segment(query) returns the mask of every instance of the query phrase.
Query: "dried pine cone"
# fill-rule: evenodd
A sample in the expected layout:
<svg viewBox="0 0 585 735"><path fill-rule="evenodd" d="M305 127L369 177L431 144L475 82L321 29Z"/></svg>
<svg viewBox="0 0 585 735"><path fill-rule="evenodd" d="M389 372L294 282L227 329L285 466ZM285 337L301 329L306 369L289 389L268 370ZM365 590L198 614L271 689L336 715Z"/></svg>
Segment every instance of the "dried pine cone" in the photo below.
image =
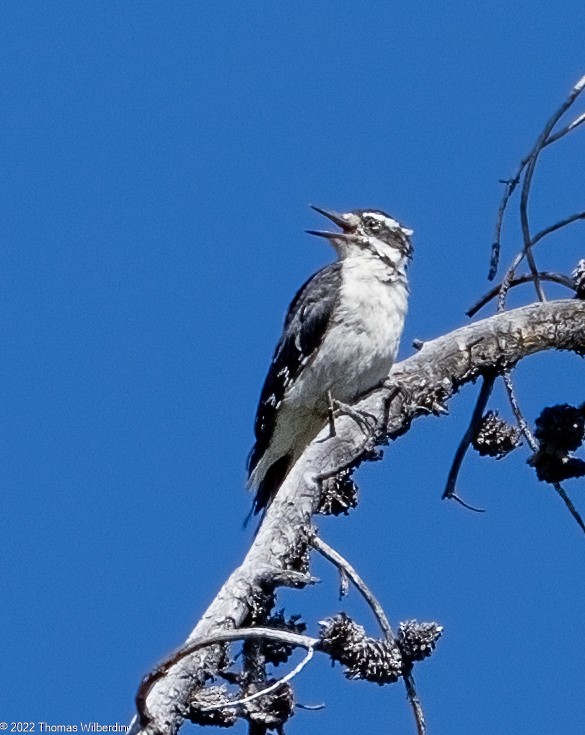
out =
<svg viewBox="0 0 585 735"><path fill-rule="evenodd" d="M545 482L552 483L563 482L561 481L585 476L585 462L579 458L569 457L560 457L548 454L545 452L538 452L528 459L528 463L535 468L538 479Z"/></svg>
<svg viewBox="0 0 585 735"><path fill-rule="evenodd" d="M255 587L252 594L249 599L250 606L250 611L245 621L246 626L264 625L267 617L270 611L273 607L275 603L275 595L274 591L267 591Z"/></svg>
<svg viewBox="0 0 585 735"><path fill-rule="evenodd" d="M352 470L348 469L344 469L332 478L322 480L321 495L318 511L320 514L337 516L341 514L347 515L349 511L357 506L358 498L358 489L351 477Z"/></svg>
<svg viewBox="0 0 585 735"><path fill-rule="evenodd" d="M578 408L567 404L561 404L550 407L544 408L540 415L536 420L535 438L539 441L541 449L550 453L557 452L564 454L579 448L583 442L585 431L585 414L584 405Z"/></svg>
<svg viewBox="0 0 585 735"><path fill-rule="evenodd" d="M396 682L401 677L403 664L401 650L385 640L366 637L364 628L354 622L343 613L336 616L321 623L322 629L320 635L324 651L328 653L332 659L338 661L346 666L345 676L349 679L363 679L381 684Z"/></svg>
<svg viewBox="0 0 585 735"><path fill-rule="evenodd" d="M301 615L293 615L287 620L284 615L284 609L281 609L266 620L266 626L280 630L284 630L302 635L306 630L306 624L300 620ZM267 662L276 665L286 662L295 648L289 644L266 640L263 643L262 650Z"/></svg>
<svg viewBox="0 0 585 735"><path fill-rule="evenodd" d="M400 623L398 633L397 641L399 646L405 659L411 661L418 661L430 656L443 632L443 627L434 622L426 623L419 623L415 620L411 620Z"/></svg>
<svg viewBox="0 0 585 735"><path fill-rule="evenodd" d="M226 687L222 686L212 686L201 689L197 694L195 699L191 702L189 710L188 719L195 724L203 726L208 726L210 725L227 728L235 724L238 718L235 707L221 707L229 701L228 691ZM207 707L214 707L214 709L207 711L201 711Z"/></svg>
<svg viewBox="0 0 585 735"><path fill-rule="evenodd" d="M284 684L276 690L242 705L241 715L252 724L259 725L268 729L281 730L283 726L295 713L294 697L292 689L288 684ZM266 681L265 686L272 684L275 680L271 679ZM253 690L243 691L245 696L251 694Z"/></svg>
<svg viewBox="0 0 585 735"><path fill-rule="evenodd" d="M297 542L288 550L283 559L283 563L284 569L295 571L308 575L310 562L309 543L309 536L306 530L301 530L298 535Z"/></svg>
<svg viewBox="0 0 585 735"><path fill-rule="evenodd" d="M498 413L494 411L490 411L484 415L480 428L472 441L472 445L481 456L488 456L501 458L516 448L520 442L520 431L515 427L507 423L505 420L501 419Z"/></svg>
<svg viewBox="0 0 585 735"><path fill-rule="evenodd" d="M537 419L536 424L535 436L539 443L539 450L529 458L528 463L535 468L539 480L551 483L559 482L567 479L585 476L585 461L570 456L571 452L579 448L583 442L585 431L585 404L579 407L575 407L567 404L562 404L545 408Z"/></svg>

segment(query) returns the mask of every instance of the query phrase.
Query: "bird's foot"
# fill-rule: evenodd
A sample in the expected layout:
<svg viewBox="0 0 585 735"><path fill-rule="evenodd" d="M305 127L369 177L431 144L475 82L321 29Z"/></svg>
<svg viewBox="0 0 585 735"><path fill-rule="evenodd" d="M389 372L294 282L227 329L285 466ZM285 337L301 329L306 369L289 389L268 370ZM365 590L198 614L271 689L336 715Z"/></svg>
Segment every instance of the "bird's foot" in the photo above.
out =
<svg viewBox="0 0 585 735"><path fill-rule="evenodd" d="M328 411L328 420L330 432L330 438L336 436L335 419L335 411L334 402L330 390L327 391Z"/></svg>
<svg viewBox="0 0 585 735"><path fill-rule="evenodd" d="M395 382L390 378L386 378L381 385L388 391L388 395L384 398L384 406L383 421L384 431L387 432L390 419L390 413L392 404L395 399L400 396L402 397L403 404L410 401L410 397L408 391L401 385Z"/></svg>
<svg viewBox="0 0 585 735"><path fill-rule="evenodd" d="M329 404L328 409L330 432L330 436L336 436L335 423L335 419L342 415L346 415L353 419L366 437L369 437L373 431L377 423L376 417L372 414L362 410L358 410L342 402L332 398L330 392L328 392L328 398Z"/></svg>
<svg viewBox="0 0 585 735"><path fill-rule="evenodd" d="M449 413L447 409L437 397L433 397L429 400L428 405L422 405L413 401L410 393L402 386L392 381L392 378L387 378L382 384L389 392L384 402L384 425L387 431L390 417L390 410L392 402L398 397L402 397L403 404L409 412L439 415L446 415Z"/></svg>

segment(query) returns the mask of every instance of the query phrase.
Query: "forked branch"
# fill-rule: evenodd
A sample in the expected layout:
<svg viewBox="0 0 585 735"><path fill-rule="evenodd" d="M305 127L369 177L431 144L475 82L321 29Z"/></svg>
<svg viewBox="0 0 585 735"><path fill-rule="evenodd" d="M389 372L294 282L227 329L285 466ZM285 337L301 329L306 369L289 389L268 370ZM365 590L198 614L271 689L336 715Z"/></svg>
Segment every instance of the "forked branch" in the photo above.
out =
<svg viewBox="0 0 585 735"><path fill-rule="evenodd" d="M363 431L350 417L342 416L336 420L336 435L330 438L327 426L305 451L282 485L242 565L233 572L175 659L168 660L149 683L144 698L142 723L137 716L132 725L130 733L174 735L184 718L194 692L221 667L221 646L198 648L201 640L234 640L250 615L253 599L282 584L302 547L307 545L307 533L320 499L319 475L359 462L363 453L385 439L394 439L407 431L413 419L443 404L463 385L483 375L512 368L520 359L544 350L571 350L582 355L585 351L585 301L565 300L533 305L501 313L425 343L417 354L396 365L392 372L390 384L370 394L356 405L354 409L375 415L377 423L365 447ZM315 640L307 637L306 646L312 646Z"/></svg>

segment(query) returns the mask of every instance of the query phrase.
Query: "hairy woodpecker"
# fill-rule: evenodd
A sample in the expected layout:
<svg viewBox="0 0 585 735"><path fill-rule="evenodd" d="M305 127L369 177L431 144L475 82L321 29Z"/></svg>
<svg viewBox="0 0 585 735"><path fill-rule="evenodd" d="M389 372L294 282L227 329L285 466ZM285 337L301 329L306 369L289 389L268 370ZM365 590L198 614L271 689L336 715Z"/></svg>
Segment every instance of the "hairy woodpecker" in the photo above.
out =
<svg viewBox="0 0 585 735"><path fill-rule="evenodd" d="M382 383L389 373L395 359L407 309L408 288L406 274L407 263L412 254L411 231L383 211L357 209L343 214L312 206L314 210L325 216L341 229L337 232L308 230L307 232L327 239L335 249L338 260L315 273L299 290L288 309L282 335L277 346L263 387L255 420L255 442L248 459L248 487L256 492L253 510L256 514L268 506L294 463L326 423L331 399L348 405Z"/></svg>

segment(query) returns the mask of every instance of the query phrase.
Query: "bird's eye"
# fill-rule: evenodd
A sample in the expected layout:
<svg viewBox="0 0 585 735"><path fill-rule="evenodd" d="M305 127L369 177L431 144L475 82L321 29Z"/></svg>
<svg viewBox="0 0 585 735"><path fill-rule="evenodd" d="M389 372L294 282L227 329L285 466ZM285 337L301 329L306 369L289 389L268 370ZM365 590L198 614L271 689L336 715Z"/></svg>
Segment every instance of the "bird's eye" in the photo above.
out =
<svg viewBox="0 0 585 735"><path fill-rule="evenodd" d="M378 219L368 218L365 222L367 228L371 231L375 233L380 231L381 227L381 223Z"/></svg>

